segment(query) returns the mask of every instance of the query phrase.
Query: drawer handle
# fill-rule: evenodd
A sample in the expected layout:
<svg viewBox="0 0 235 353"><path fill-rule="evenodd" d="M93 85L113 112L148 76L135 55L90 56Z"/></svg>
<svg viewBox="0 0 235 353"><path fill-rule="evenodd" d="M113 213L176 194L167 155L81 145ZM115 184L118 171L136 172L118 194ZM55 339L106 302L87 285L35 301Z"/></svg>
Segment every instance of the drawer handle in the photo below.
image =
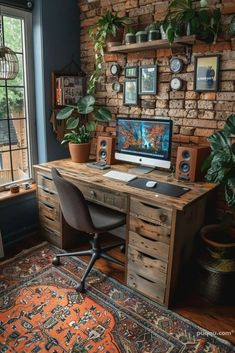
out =
<svg viewBox="0 0 235 353"><path fill-rule="evenodd" d="M52 195L56 195L54 193L49 191L49 190L42 188L42 190L46 193Z"/></svg>
<svg viewBox="0 0 235 353"><path fill-rule="evenodd" d="M156 282L149 280L151 279L148 279L144 277L137 273L136 275L140 278L145 280L149 282L154 284Z"/></svg>
<svg viewBox="0 0 235 353"><path fill-rule="evenodd" d="M141 204L147 207L154 209L160 209L160 207L148 204L144 203L145 202L140 202Z"/></svg>
<svg viewBox="0 0 235 353"><path fill-rule="evenodd" d="M45 179L52 181L52 178L48 176L41 173L38 173L38 175Z"/></svg>
<svg viewBox="0 0 235 353"><path fill-rule="evenodd" d="M96 192L92 190L91 189L90 194L91 196L95 198L97 197Z"/></svg>
<svg viewBox="0 0 235 353"><path fill-rule="evenodd" d="M165 214L160 214L159 219L160 217L160 219L163 223L167 223L166 222L168 218L169 217Z"/></svg>
<svg viewBox="0 0 235 353"><path fill-rule="evenodd" d="M142 231L144 230L143 227L136 227L136 231L139 235L145 239L150 240L155 242L159 242L158 241L157 239L152 239L154 238L148 237L145 233L144 235Z"/></svg>

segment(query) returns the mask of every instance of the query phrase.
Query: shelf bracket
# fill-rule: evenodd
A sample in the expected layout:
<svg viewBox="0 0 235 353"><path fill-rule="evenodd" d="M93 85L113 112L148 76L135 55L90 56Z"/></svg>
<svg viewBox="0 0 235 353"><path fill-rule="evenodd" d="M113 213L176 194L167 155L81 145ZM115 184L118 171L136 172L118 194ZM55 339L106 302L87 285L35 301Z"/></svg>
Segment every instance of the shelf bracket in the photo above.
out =
<svg viewBox="0 0 235 353"><path fill-rule="evenodd" d="M191 64L192 52L192 45L185 45L185 49L186 53L185 52L187 60L187 64Z"/></svg>

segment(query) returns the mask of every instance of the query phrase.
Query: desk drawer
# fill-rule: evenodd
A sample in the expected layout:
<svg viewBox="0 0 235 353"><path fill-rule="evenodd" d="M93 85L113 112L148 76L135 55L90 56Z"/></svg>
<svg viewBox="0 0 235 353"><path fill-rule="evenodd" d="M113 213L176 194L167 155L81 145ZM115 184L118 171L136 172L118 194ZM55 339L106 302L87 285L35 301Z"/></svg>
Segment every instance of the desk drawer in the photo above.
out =
<svg viewBox="0 0 235 353"><path fill-rule="evenodd" d="M165 287L163 284L155 282L154 280L150 280L144 276L138 273L136 269L131 266L128 269L127 279L127 283L130 287L155 300L163 304L164 303L165 291Z"/></svg>
<svg viewBox="0 0 235 353"><path fill-rule="evenodd" d="M130 209L131 214L135 215L137 217L152 221L154 223L163 225L167 227L171 226L172 215L172 211L171 210L160 207L155 204L146 203L137 199L133 198L131 198Z"/></svg>
<svg viewBox="0 0 235 353"><path fill-rule="evenodd" d="M59 205L59 201L58 196L54 191L49 191L48 189L44 189L40 186L38 186L37 193L39 201L52 205L58 206Z"/></svg>
<svg viewBox="0 0 235 353"><path fill-rule="evenodd" d="M158 239L154 240L150 239L132 231L129 231L129 245L133 246L138 249L138 250L155 258L159 258L168 261L169 251L169 245L157 240Z"/></svg>
<svg viewBox="0 0 235 353"><path fill-rule="evenodd" d="M46 212L40 212L39 215L40 222L41 226L50 230L56 232L60 234L61 230L61 226L60 221L55 219L55 220L49 217L44 213Z"/></svg>
<svg viewBox="0 0 235 353"><path fill-rule="evenodd" d="M51 243L60 248L62 248L62 237L60 233L52 230L45 225L44 225L42 226L41 227L41 232L43 237Z"/></svg>
<svg viewBox="0 0 235 353"><path fill-rule="evenodd" d="M37 185L41 187L42 189L47 190L52 192L52 191L56 192L56 189L53 181L52 178L51 174L44 172L43 173L39 172L37 174Z"/></svg>
<svg viewBox="0 0 235 353"><path fill-rule="evenodd" d="M161 285L165 285L166 281L167 267L167 263L161 260L157 259L154 258L143 253L131 246L129 246L128 249L128 268L133 272L134 268L138 274L139 274L143 277L148 279L163 284Z"/></svg>
<svg viewBox="0 0 235 353"><path fill-rule="evenodd" d="M109 191L106 189L95 187L91 185L84 184L79 182L77 183L73 181L75 185L77 185L84 195L85 198L90 201L102 204L102 205L118 210L122 212L127 212L127 196L126 196L122 193Z"/></svg>
<svg viewBox="0 0 235 353"><path fill-rule="evenodd" d="M58 208L54 206L49 205L44 203L39 202L38 204L39 210L39 214L53 221L60 222L60 212Z"/></svg>

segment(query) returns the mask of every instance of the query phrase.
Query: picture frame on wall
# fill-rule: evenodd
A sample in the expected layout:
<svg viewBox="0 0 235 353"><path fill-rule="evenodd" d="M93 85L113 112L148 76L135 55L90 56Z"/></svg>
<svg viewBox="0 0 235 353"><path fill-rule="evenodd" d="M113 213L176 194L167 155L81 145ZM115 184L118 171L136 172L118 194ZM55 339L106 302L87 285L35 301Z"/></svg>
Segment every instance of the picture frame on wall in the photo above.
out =
<svg viewBox="0 0 235 353"><path fill-rule="evenodd" d="M129 66L125 67L125 77L128 78L137 78L138 76L138 67L136 66L130 66L128 67Z"/></svg>
<svg viewBox="0 0 235 353"><path fill-rule="evenodd" d="M85 76L77 74L73 74L61 73L52 72L52 94L53 106L55 109L60 108L66 105L76 105L77 101L85 95Z"/></svg>
<svg viewBox="0 0 235 353"><path fill-rule="evenodd" d="M139 67L139 94L142 95L156 95L157 91L157 66L155 65L144 65Z"/></svg>
<svg viewBox="0 0 235 353"><path fill-rule="evenodd" d="M218 91L219 87L219 73L220 55L216 54L212 55L200 56L195 56L194 77L194 90L198 92L214 92Z"/></svg>
<svg viewBox="0 0 235 353"><path fill-rule="evenodd" d="M136 79L126 79L124 80L123 93L123 105L137 105L138 103L138 80Z"/></svg>

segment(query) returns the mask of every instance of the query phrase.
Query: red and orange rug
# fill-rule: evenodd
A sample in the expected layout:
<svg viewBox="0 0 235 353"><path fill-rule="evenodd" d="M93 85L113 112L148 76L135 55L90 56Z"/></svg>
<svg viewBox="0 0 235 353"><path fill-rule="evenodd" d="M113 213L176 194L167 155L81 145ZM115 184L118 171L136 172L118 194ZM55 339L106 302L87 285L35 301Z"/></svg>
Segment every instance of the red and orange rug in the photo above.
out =
<svg viewBox="0 0 235 353"><path fill-rule="evenodd" d="M130 353L176 353L180 352L189 353L228 353L235 352L234 347L224 341L210 335L199 327L172 312L165 309L97 271L93 270L88 278L86 294L78 294L73 288L83 272L84 264L75 258L63 258L63 266L55 267L51 265L51 260L59 249L47 244L43 245L29 252L24 252L15 258L0 265L0 353Z"/></svg>

